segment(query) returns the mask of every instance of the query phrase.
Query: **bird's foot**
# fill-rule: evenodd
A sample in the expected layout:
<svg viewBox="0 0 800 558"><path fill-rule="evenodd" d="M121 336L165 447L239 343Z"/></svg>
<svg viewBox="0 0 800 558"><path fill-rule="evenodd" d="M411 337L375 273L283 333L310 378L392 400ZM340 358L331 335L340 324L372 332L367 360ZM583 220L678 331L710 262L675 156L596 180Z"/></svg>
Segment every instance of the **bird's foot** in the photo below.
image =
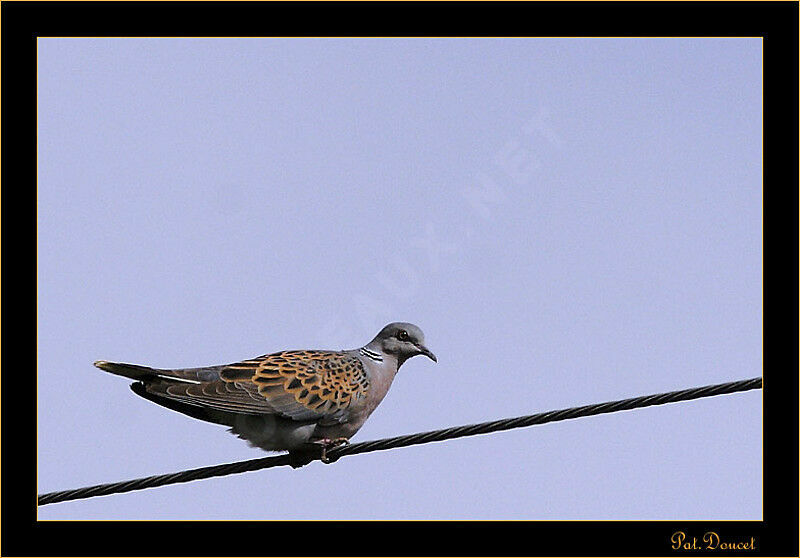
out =
<svg viewBox="0 0 800 558"><path fill-rule="evenodd" d="M324 438L317 439L308 442L305 448L299 448L288 452L289 464L292 468L299 468L308 464L317 459L319 459L324 463L328 464L334 462L327 455L327 451L333 448L343 445L347 445L350 443L347 438L341 437L336 439Z"/></svg>
<svg viewBox="0 0 800 558"><path fill-rule="evenodd" d="M321 446L320 460L325 464L329 464L333 461L327 456L327 451L334 448L344 445L349 445L349 439L345 437L340 437L332 440L328 438L324 438L317 440L315 440L311 443L317 444Z"/></svg>
<svg viewBox="0 0 800 558"><path fill-rule="evenodd" d="M293 469L297 469L310 463L315 460L317 456L314 452L302 451L289 451L288 455L289 457L289 464Z"/></svg>

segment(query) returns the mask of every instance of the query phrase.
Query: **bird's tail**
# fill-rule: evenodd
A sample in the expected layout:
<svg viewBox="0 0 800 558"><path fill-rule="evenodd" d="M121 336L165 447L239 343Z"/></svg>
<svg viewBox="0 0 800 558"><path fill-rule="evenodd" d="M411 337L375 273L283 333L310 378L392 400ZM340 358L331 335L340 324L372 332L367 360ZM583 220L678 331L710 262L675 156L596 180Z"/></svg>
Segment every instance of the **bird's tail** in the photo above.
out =
<svg viewBox="0 0 800 558"><path fill-rule="evenodd" d="M196 368L166 369L158 369L134 364L107 362L102 360L94 362L95 366L110 373L146 383L157 381L177 381L196 383L215 381L220 378L220 371L224 369L227 365L220 365Z"/></svg>
<svg viewBox="0 0 800 558"><path fill-rule="evenodd" d="M99 360L93 363L95 366L103 370L111 373L117 375L140 381L150 380L160 375L161 371L148 367L138 365L122 363L116 363Z"/></svg>
<svg viewBox="0 0 800 558"><path fill-rule="evenodd" d="M94 362L95 366L105 371L134 380L130 387L132 391L138 395L159 405L201 420L229 426L233 426L233 416L228 413L213 410L171 399L163 394L151 392L147 386L160 385L164 382L185 382L198 383L203 379L211 380L218 377L217 370L221 367L212 367L193 369L162 370L139 365L123 363L117 363L99 360Z"/></svg>

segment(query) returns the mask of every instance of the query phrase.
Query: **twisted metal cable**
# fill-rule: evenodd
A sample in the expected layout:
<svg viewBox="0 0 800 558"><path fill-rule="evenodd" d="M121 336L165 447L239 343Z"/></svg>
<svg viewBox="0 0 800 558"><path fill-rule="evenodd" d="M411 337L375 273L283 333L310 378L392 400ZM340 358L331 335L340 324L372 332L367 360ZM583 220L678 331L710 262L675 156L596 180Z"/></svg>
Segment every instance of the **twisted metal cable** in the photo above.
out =
<svg viewBox="0 0 800 558"><path fill-rule="evenodd" d="M762 377L632 398L486 422L363 442L337 447L327 451L327 462L333 462L344 456L384 450L495 432L582 417L622 411L762 388ZM38 495L38 506L66 501L127 492L166 485L240 473L293 464L292 458L287 454L205 467L126 481L55 492Z"/></svg>

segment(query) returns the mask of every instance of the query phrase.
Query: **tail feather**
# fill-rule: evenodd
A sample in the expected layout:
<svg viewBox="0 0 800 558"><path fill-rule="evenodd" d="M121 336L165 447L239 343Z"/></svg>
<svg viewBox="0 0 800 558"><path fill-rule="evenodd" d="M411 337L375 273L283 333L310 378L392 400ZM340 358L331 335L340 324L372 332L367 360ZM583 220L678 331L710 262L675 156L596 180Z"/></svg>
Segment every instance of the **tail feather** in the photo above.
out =
<svg viewBox="0 0 800 558"><path fill-rule="evenodd" d="M224 365L199 368L171 369L159 369L133 364L109 362L101 360L94 362L95 366L110 373L131 379L136 381L130 386L132 391L141 397L174 411L202 420L231 427L234 423L235 414L203 407L171 399L157 392L159 386L185 382L196 384L219 380L219 371L224 369Z"/></svg>
<svg viewBox="0 0 800 558"><path fill-rule="evenodd" d="M97 367L113 374L129 378L135 380L144 381L154 379L162 372L152 368L138 365L122 363L116 363L99 360L93 363Z"/></svg>
<svg viewBox="0 0 800 558"><path fill-rule="evenodd" d="M96 367L116 375L123 376L135 380L146 382L160 379L164 380L187 381L196 383L219 380L219 373L225 366L221 365L197 368L169 369L159 369L133 364L108 362L100 360L93 363Z"/></svg>

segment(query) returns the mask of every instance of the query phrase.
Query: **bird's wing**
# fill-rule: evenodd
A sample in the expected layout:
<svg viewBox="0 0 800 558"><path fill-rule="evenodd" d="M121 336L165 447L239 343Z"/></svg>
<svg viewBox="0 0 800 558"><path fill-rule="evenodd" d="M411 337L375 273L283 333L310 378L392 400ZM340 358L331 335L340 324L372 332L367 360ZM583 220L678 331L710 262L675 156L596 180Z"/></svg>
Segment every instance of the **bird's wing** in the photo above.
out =
<svg viewBox="0 0 800 558"><path fill-rule="evenodd" d="M369 389L369 382L362 363L357 357L344 353L328 351L284 351L228 365L221 368L218 380L198 383L177 382L158 382L147 387L149 392L194 405L232 412L254 414L279 414L299 421L323 419L326 423L344 420L345 411L353 404L365 398Z"/></svg>

